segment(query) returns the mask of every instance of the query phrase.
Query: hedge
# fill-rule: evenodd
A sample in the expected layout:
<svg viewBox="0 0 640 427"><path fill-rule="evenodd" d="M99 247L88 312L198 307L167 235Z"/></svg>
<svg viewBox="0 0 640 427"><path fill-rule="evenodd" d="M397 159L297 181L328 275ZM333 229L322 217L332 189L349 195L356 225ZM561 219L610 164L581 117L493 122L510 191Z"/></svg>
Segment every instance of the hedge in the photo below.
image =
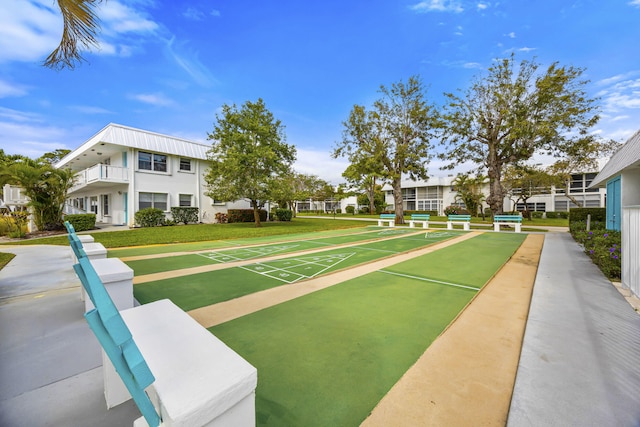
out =
<svg viewBox="0 0 640 427"><path fill-rule="evenodd" d="M405 210L404 213L404 215L420 214L428 214L432 216L438 216L438 212L434 210Z"/></svg>
<svg viewBox="0 0 640 427"><path fill-rule="evenodd" d="M591 215L591 221L599 221L606 222L606 208L571 208L569 212L569 222L578 221L586 221L587 215Z"/></svg>
<svg viewBox="0 0 640 427"><path fill-rule="evenodd" d="M64 220L69 222L74 228L76 232L81 231L91 230L95 228L96 220L96 214L92 213L88 213L86 214L71 214L65 215Z"/></svg>
<svg viewBox="0 0 640 427"><path fill-rule="evenodd" d="M199 209L196 207L172 207L170 208L173 220L177 223L181 223L185 224L192 223L199 223Z"/></svg>
<svg viewBox="0 0 640 427"><path fill-rule="evenodd" d="M253 209L229 209L228 212L227 219L228 223L247 222L253 222L255 221ZM267 215L267 211L261 209L259 212L260 221L266 221Z"/></svg>
<svg viewBox="0 0 640 427"><path fill-rule="evenodd" d="M155 208L150 207L137 211L134 216L136 224L137 224L141 227L152 227L161 226L165 224L165 213L161 209Z"/></svg>
<svg viewBox="0 0 640 427"><path fill-rule="evenodd" d="M293 212L289 209L276 209L275 214L278 221L291 221L293 214Z"/></svg>

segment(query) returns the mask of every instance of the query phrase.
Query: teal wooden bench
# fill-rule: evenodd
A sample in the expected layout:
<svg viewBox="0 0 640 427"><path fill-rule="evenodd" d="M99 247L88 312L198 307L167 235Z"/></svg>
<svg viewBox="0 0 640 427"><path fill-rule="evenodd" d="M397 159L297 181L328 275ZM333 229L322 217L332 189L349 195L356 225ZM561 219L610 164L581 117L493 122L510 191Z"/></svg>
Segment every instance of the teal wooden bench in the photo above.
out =
<svg viewBox="0 0 640 427"><path fill-rule="evenodd" d="M428 228L429 226L430 214L412 214L409 222L409 226L410 228L414 228L415 227L415 223L422 223L423 227L421 228Z"/></svg>
<svg viewBox="0 0 640 427"><path fill-rule="evenodd" d="M394 214L380 214L380 216L378 220L378 226L383 227L385 222L388 222L390 227L394 227L395 225L395 221L396 215Z"/></svg>
<svg viewBox="0 0 640 427"><path fill-rule="evenodd" d="M494 215L493 221L494 231L499 233L501 225L515 225L515 232L520 233L521 229L522 217L519 215Z"/></svg>
<svg viewBox="0 0 640 427"><path fill-rule="evenodd" d="M468 231L469 229L470 231L470 225L471 215L457 215L453 214L448 216L447 229L452 230L454 225L455 224L459 224L463 225L463 229Z"/></svg>
<svg viewBox="0 0 640 427"><path fill-rule="evenodd" d="M118 311L87 256L79 258L74 268L95 308L84 315L103 349L103 374L107 407L112 407L132 398L143 416L134 422L134 427L227 425L240 426L255 426L255 390L257 383L257 370L168 299L120 311Z"/></svg>

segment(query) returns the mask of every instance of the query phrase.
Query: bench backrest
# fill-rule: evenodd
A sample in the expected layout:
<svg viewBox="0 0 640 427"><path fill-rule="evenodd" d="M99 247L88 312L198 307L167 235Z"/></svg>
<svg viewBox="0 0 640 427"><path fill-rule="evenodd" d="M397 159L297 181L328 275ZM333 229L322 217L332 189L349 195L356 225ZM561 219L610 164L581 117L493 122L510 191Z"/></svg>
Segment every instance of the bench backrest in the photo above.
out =
<svg viewBox="0 0 640 427"><path fill-rule="evenodd" d="M160 417L145 391L146 388L154 382L155 378L134 341L130 331L114 304L91 263L88 257L82 257L74 267L76 272L95 307L84 315L88 323L122 380L145 419L150 427L157 427L160 423Z"/></svg>
<svg viewBox="0 0 640 427"><path fill-rule="evenodd" d="M469 221L470 221L471 217L470 215L463 215L451 214L453 215L448 215L448 219L450 220Z"/></svg>
<svg viewBox="0 0 640 427"><path fill-rule="evenodd" d="M505 221L518 222L522 222L522 217L518 215L494 215L494 221L498 222Z"/></svg>
<svg viewBox="0 0 640 427"><path fill-rule="evenodd" d="M394 214L380 214L380 219L395 219L396 215Z"/></svg>
<svg viewBox="0 0 640 427"><path fill-rule="evenodd" d="M65 221L64 224L69 234L75 233L75 229L73 225L68 221Z"/></svg>
<svg viewBox="0 0 640 427"><path fill-rule="evenodd" d="M430 214L412 214L411 216L411 220L427 220L427 222L430 218Z"/></svg>

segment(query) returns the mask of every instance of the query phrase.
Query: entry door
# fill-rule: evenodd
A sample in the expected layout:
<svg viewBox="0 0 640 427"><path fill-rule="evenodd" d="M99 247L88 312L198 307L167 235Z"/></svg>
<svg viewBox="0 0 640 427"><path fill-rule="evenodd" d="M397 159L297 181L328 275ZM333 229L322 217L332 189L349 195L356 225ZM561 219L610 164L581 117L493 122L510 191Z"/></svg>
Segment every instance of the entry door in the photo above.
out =
<svg viewBox="0 0 640 427"><path fill-rule="evenodd" d="M621 207L621 177L619 176L612 179L607 182L606 209L607 224L606 225L607 229L620 231L622 218Z"/></svg>

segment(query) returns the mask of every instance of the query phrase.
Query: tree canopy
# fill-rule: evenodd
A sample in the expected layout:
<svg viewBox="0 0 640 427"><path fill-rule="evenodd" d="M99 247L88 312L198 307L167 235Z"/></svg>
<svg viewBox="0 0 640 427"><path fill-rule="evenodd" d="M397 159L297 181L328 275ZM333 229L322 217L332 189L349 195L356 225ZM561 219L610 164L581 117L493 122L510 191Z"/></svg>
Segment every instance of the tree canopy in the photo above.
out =
<svg viewBox="0 0 640 427"><path fill-rule="evenodd" d="M253 207L256 226L260 226L259 210L266 202L275 200L274 189L279 178L289 174L296 155L295 147L287 144L283 126L266 107L262 98L255 102L248 101L239 109L234 105L223 105L221 114L217 114L213 132L208 134L208 139L213 140L212 147L208 153L210 167L205 176L208 187L208 195L216 200L231 201L242 199L248 199Z"/></svg>
<svg viewBox="0 0 640 427"><path fill-rule="evenodd" d="M494 66L490 67L486 76L476 79L463 95L445 94L448 100L444 108L442 142L448 149L439 157L450 162L446 167L451 168L466 162L473 162L481 172L486 170L490 183L490 193L487 201L494 213L503 212L504 190L501 183L504 166L522 164L537 154L546 154L558 157L573 155L577 160L593 150L583 150L597 141L588 131L599 119L594 99L589 98L584 89L587 81L581 79L583 69L552 64L542 73L538 72L540 67L537 63L523 60L517 68L513 56L497 61Z"/></svg>
<svg viewBox="0 0 640 427"><path fill-rule="evenodd" d="M413 76L406 82L393 83L390 88L381 85L379 93L383 96L373 103L371 110L367 110L364 106L354 105L347 121L343 122L344 129L342 141L338 143L332 154L334 158L346 156L359 174L377 176L393 185L396 223L403 223L403 204L401 182L403 175L407 175L412 179L427 179L427 164L432 155L430 155L432 132L437 122L437 115L434 107L425 101L425 91L419 77Z"/></svg>

